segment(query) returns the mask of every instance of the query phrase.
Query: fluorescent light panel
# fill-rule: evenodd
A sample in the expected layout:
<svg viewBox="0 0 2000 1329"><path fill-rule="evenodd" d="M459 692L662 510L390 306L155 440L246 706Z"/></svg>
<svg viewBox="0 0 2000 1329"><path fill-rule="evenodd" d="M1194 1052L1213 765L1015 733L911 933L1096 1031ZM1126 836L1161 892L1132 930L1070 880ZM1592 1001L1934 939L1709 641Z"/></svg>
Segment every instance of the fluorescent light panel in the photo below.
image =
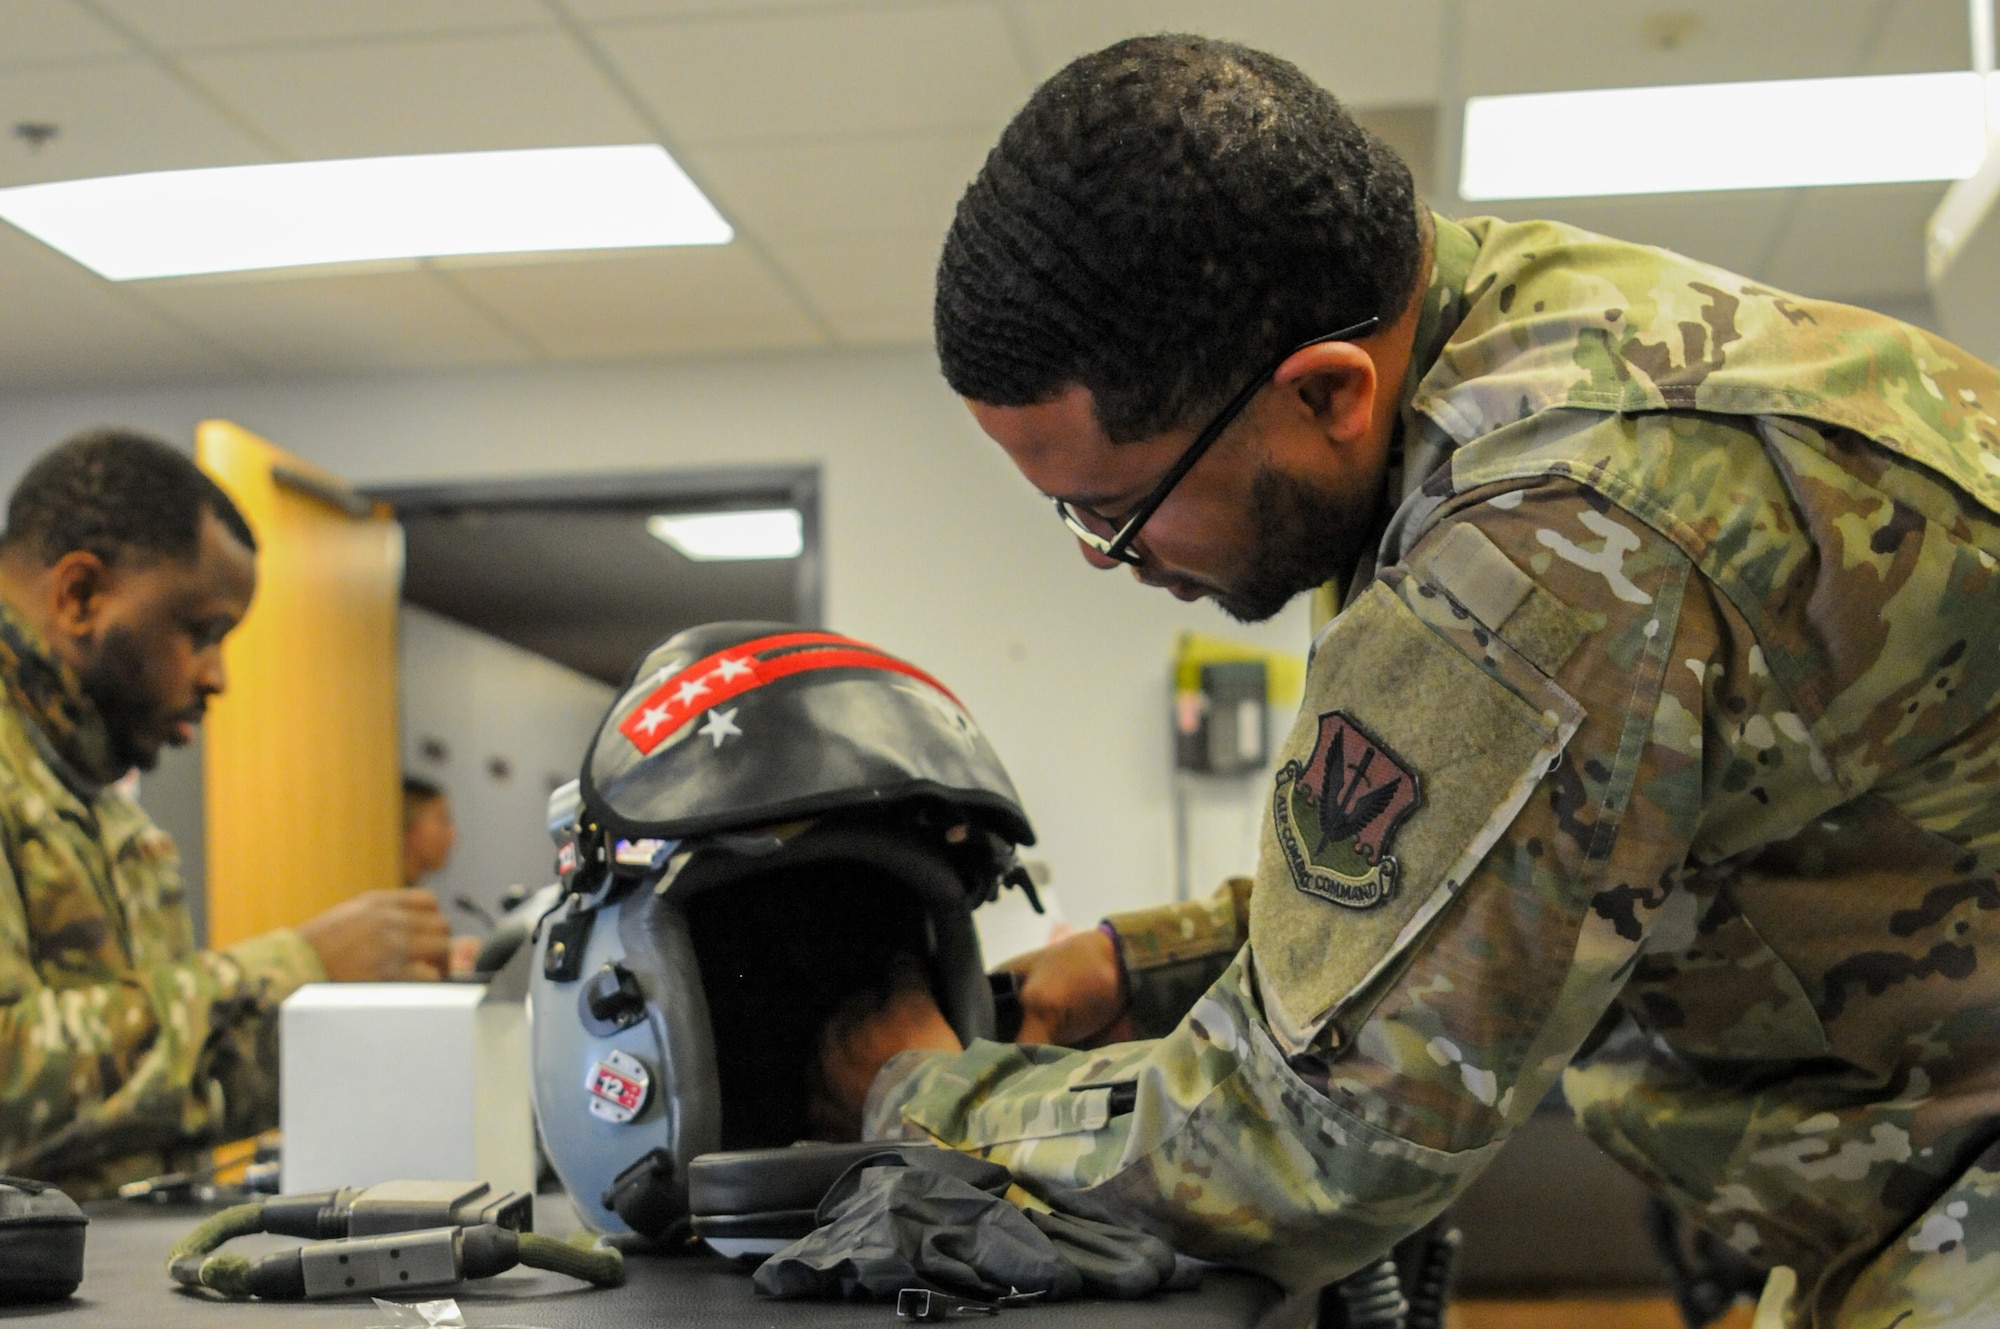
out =
<svg viewBox="0 0 2000 1329"><path fill-rule="evenodd" d="M430 257L728 243L732 228L661 146L644 144L375 158L144 173L0 189L0 217L113 281Z"/></svg>
<svg viewBox="0 0 2000 1329"><path fill-rule="evenodd" d="M803 551L802 522L800 512L790 508L650 516L647 520L648 533L695 561L711 561L797 558Z"/></svg>
<svg viewBox="0 0 2000 1329"><path fill-rule="evenodd" d="M1469 98L1465 107L1460 196L1467 201L1619 195L1966 179L1980 167L1987 141L1978 74L1964 72L1610 89Z"/></svg>

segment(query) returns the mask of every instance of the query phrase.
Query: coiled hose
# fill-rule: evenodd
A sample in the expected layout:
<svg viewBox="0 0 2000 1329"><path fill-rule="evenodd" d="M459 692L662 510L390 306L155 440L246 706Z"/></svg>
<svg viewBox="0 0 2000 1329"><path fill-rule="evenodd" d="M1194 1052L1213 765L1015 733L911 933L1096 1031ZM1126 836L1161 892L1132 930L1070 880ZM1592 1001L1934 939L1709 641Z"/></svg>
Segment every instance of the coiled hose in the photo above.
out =
<svg viewBox="0 0 2000 1329"><path fill-rule="evenodd" d="M1322 1329L1444 1329L1447 1304L1462 1235L1443 1215L1399 1244L1389 1253L1322 1291L1320 1305Z"/></svg>
<svg viewBox="0 0 2000 1329"><path fill-rule="evenodd" d="M1406 1329L1409 1304L1403 1293L1401 1279L1394 1256L1385 1256L1341 1281L1338 1287L1347 1329Z"/></svg>
<svg viewBox="0 0 2000 1329"><path fill-rule="evenodd" d="M303 1255L310 1247L299 1247L255 1259L218 1250L235 1237L264 1232L263 1203L250 1203L228 1208L208 1217L177 1244L168 1256L168 1275L181 1286L206 1289L229 1299L296 1300L309 1295ZM487 1277L518 1265L564 1274L600 1287L616 1286L623 1282L623 1253L612 1247L569 1242L539 1234L484 1224L448 1231L455 1265L461 1278ZM316 1246L336 1246L344 1243L328 1242ZM413 1240L421 1234L399 1234Z"/></svg>

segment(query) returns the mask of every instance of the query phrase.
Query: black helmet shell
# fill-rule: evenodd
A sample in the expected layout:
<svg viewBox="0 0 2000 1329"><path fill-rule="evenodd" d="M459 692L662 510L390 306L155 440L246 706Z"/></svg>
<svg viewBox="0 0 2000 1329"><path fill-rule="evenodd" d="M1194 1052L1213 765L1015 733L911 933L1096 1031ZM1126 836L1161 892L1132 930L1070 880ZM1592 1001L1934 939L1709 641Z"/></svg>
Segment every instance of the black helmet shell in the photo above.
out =
<svg viewBox="0 0 2000 1329"><path fill-rule="evenodd" d="M779 623L738 621L707 624L672 635L648 652L603 721L584 760L581 783L586 816L614 836L675 841L846 810L929 799L949 803L1014 844L1033 843L1033 833L1002 764L961 702L924 670L850 637Z"/></svg>

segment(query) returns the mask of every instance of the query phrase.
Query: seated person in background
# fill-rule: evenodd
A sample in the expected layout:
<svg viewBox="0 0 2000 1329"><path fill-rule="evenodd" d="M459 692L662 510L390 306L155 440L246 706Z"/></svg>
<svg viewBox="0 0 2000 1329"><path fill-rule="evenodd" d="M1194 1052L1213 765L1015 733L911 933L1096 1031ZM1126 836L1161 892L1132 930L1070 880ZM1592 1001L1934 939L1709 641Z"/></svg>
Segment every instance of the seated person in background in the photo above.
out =
<svg viewBox="0 0 2000 1329"><path fill-rule="evenodd" d="M421 777L405 774L402 778L402 824L403 828L402 881L405 886L416 886L426 877L445 868L455 845L456 831L449 802L440 786Z"/></svg>
<svg viewBox="0 0 2000 1329"><path fill-rule="evenodd" d="M447 866L456 841L456 829L449 800L440 786L424 778L406 773L402 778L402 880L405 887L414 887ZM459 977L472 975L485 938L474 935L461 935L450 938L448 974ZM491 921L463 892L457 898L460 907L469 908Z"/></svg>
<svg viewBox="0 0 2000 1329"><path fill-rule="evenodd" d="M0 929L0 1172L52 1180L79 1197L103 1194L130 1180L190 1165L195 1150L276 1124L278 1004L305 981L439 978L449 930L428 892L384 889L360 895L303 924L214 951L196 950L172 840L111 783L133 768L152 769L163 745L189 742L209 700L225 687L220 644L248 610L255 584L255 538L231 500L181 452L146 436L108 429L75 437L35 462L10 499L0 549Z"/></svg>

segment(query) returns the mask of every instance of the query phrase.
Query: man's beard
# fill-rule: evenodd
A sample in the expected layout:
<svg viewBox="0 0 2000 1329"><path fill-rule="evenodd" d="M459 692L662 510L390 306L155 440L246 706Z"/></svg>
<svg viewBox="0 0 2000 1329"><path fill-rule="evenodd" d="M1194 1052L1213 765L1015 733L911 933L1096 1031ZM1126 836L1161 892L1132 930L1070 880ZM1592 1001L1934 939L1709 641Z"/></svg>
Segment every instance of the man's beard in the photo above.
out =
<svg viewBox="0 0 2000 1329"><path fill-rule="evenodd" d="M1374 493L1364 503L1341 493L1320 490L1304 480L1264 464L1252 479L1250 520L1256 535L1246 568L1227 591L1213 594L1214 603L1240 622L1261 622L1274 616L1297 595L1332 580L1350 577L1373 526Z"/></svg>
<svg viewBox="0 0 2000 1329"><path fill-rule="evenodd" d="M96 659L78 676L84 693L94 704L104 723L112 759L118 768L150 771L158 764L160 743L145 744L140 734L161 724L160 704L146 685L145 657L133 633L115 626L107 631Z"/></svg>

